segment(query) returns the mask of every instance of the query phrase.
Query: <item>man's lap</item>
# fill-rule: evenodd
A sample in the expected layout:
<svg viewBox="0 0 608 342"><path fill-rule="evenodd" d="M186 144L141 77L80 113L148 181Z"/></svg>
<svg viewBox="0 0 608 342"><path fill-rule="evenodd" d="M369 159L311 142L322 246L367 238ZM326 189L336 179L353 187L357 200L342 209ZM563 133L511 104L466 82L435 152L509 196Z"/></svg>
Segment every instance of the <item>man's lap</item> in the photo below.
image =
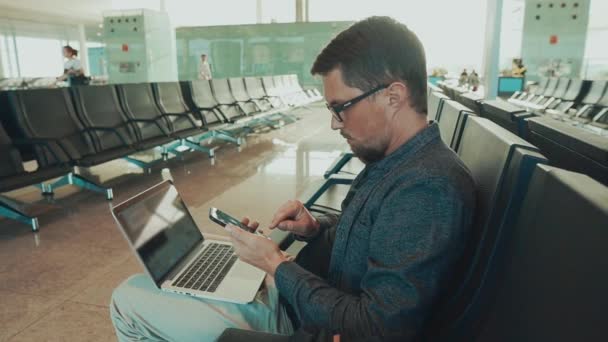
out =
<svg viewBox="0 0 608 342"><path fill-rule="evenodd" d="M117 331L118 336L124 340L131 340L144 337L150 340L201 341L214 340L228 327L275 333L292 334L292 325L278 299L278 293L272 281L266 281L266 285L258 293L253 302L246 304L237 304L193 297L161 291L155 285L148 276L142 274L132 276L120 285L114 292L110 309L113 322Z"/></svg>

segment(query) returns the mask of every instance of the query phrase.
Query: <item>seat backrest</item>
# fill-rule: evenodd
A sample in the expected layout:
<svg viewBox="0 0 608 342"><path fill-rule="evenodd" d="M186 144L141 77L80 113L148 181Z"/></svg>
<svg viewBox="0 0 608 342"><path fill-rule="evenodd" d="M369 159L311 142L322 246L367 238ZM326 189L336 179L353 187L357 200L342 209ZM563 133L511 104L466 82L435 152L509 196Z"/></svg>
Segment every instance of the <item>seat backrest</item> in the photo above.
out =
<svg viewBox="0 0 608 342"><path fill-rule="evenodd" d="M266 96L262 82L262 79L258 77L245 77L244 80L246 87L246 89L251 98L256 99L261 99L265 97Z"/></svg>
<svg viewBox="0 0 608 342"><path fill-rule="evenodd" d="M239 77L235 77L237 78L229 78L228 81L232 94L237 101L242 102L246 102L251 100L251 99L245 88L244 79Z"/></svg>
<svg viewBox="0 0 608 342"><path fill-rule="evenodd" d="M165 118L169 123L172 132L178 132L200 127L203 125L202 121L195 115L191 112L184 99L179 82L161 82L157 83L151 83L156 97L157 105L163 114L179 114L179 116L173 115L166 115Z"/></svg>
<svg viewBox="0 0 608 342"><path fill-rule="evenodd" d="M229 87L228 79L213 79L209 82L211 83L211 87L216 98L219 103L225 105L233 105L236 103L236 99L233 96L230 90L230 85Z"/></svg>
<svg viewBox="0 0 608 342"><path fill-rule="evenodd" d="M218 104L212 92L209 81L205 80L194 80L192 81L183 81L182 84L183 95L193 109L197 109L201 116L205 121L207 125L209 125L223 122L222 118L216 114Z"/></svg>
<svg viewBox="0 0 608 342"><path fill-rule="evenodd" d="M555 77L551 78L550 78L548 83L542 95L546 97L551 97L555 91L559 81L559 78Z"/></svg>
<svg viewBox="0 0 608 342"><path fill-rule="evenodd" d="M437 120L439 125L440 133L441 137L445 144L455 150L456 150L464 127L468 116L470 115L474 115L473 111L456 101L452 100L443 100L443 104L438 114Z"/></svg>
<svg viewBox="0 0 608 342"><path fill-rule="evenodd" d="M557 85L555 90L551 96L555 98L557 98L562 99L566 93L568 89L568 87L571 81L569 78L560 78Z"/></svg>
<svg viewBox="0 0 608 342"><path fill-rule="evenodd" d="M535 89L534 88L533 94L538 95L542 95L547 87L547 86L549 82L549 78L541 78L539 83Z"/></svg>
<svg viewBox="0 0 608 342"><path fill-rule="evenodd" d="M18 150L13 146L10 138L2 126L0 124L0 178L13 176L24 172L22 161Z"/></svg>
<svg viewBox="0 0 608 342"><path fill-rule="evenodd" d="M598 102L597 104L600 106L604 107L608 107L608 89L605 90L604 94Z"/></svg>
<svg viewBox="0 0 608 342"><path fill-rule="evenodd" d="M294 93L298 91L298 90L295 83L292 80L292 75L288 74L286 74L281 76L284 87L285 88L287 93Z"/></svg>
<svg viewBox="0 0 608 342"><path fill-rule="evenodd" d="M156 103L151 85L147 83L131 83L127 84L121 84L116 86L118 91L122 106L129 119L153 120L145 122L141 121L136 121L136 125L138 129L138 139L147 140L164 136L170 133L167 121L163 117L161 112Z"/></svg>
<svg viewBox="0 0 608 342"><path fill-rule="evenodd" d="M608 239L608 188L585 175L539 164L535 169L520 212L512 229L505 230L499 241L496 262L492 267L497 276L492 289L488 288L492 299L490 309L481 313L486 319L476 341L605 341L605 310L608 303L608 274L604 271L608 265L606 246Z"/></svg>
<svg viewBox="0 0 608 342"><path fill-rule="evenodd" d="M287 86L284 82L282 75L274 75L273 78L275 91L279 93L280 94L284 94L287 92L288 92Z"/></svg>
<svg viewBox="0 0 608 342"><path fill-rule="evenodd" d="M277 96L277 92L275 90L275 85L274 80L272 76L263 76L262 78L262 82L265 93L269 96Z"/></svg>
<svg viewBox="0 0 608 342"><path fill-rule="evenodd" d="M449 100L449 97L442 93L433 91L429 95L427 99L427 103L428 119L429 121L437 119L437 115L443 103L443 100Z"/></svg>
<svg viewBox="0 0 608 342"><path fill-rule="evenodd" d="M123 111L114 85L101 85L99 86L81 86L71 87L77 114L86 127L99 127L116 129L128 145L132 144L137 140L134 132L128 123L127 117ZM120 137L110 132L104 131L91 131L98 151L110 149L124 145Z"/></svg>
<svg viewBox="0 0 608 342"><path fill-rule="evenodd" d="M561 98L565 101L575 101L575 100L579 95L581 93L584 82L582 79L571 79L566 92Z"/></svg>
<svg viewBox="0 0 608 342"><path fill-rule="evenodd" d="M299 79L297 74L291 74L289 75L288 75L290 82L293 88L297 91L303 91L303 89L300 83L299 84Z"/></svg>
<svg viewBox="0 0 608 342"><path fill-rule="evenodd" d="M548 162L535 147L508 131L487 119L471 116L467 120L457 153L470 171L476 184L477 197L475 221L465 253L458 268L457 285L444 306L438 311L430 334L436 336L438 340L468 340L475 322L469 320L473 313L471 306L476 299L480 285L484 282L500 231L512 223L511 219L518 213L521 207L521 199L525 193L535 164Z"/></svg>
<svg viewBox="0 0 608 342"><path fill-rule="evenodd" d="M35 153L39 166L47 166L55 164L73 162L84 157L95 153L95 147L90 135L85 131L83 126L76 114L68 88L56 88L54 89L38 89L13 91L8 93L11 109L22 135L26 139L58 139L59 143L48 144L48 148L37 147Z"/></svg>
<svg viewBox="0 0 608 342"><path fill-rule="evenodd" d="M585 104L597 104L603 95L605 91L608 84L608 81L604 80L593 80L589 91L582 101Z"/></svg>

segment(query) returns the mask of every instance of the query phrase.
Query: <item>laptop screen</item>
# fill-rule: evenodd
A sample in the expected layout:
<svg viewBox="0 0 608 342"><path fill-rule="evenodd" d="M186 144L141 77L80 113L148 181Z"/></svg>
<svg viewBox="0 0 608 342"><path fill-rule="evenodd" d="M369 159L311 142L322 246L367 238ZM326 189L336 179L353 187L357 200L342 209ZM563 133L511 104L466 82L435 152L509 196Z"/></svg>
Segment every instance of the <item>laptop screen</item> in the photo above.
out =
<svg viewBox="0 0 608 342"><path fill-rule="evenodd" d="M148 271L157 284L187 255L196 244L203 240L202 235L184 204L175 187L168 180L114 208L115 215L132 245L136 250Z"/></svg>

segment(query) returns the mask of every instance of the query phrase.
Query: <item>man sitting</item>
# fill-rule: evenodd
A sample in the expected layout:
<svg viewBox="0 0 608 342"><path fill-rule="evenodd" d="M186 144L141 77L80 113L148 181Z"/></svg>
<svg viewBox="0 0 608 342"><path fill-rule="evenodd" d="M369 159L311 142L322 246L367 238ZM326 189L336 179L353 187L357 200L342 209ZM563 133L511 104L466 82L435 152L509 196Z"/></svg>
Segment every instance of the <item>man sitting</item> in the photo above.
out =
<svg viewBox="0 0 608 342"><path fill-rule="evenodd" d="M303 338L324 341L337 334L345 341L396 340L401 341L418 339L431 314L446 293L466 244L471 226L474 206L474 184L469 172L457 155L442 142L437 123L427 121L426 64L422 44L407 27L388 17L372 17L356 23L333 39L318 56L311 73L322 76L325 96L331 116L331 126L346 139L353 153L367 165L353 183L342 205L342 214L315 217L298 201L290 201L278 209L269 227L291 232L309 243L295 261L288 260L275 243L263 237L228 225L235 250L240 259L268 272L267 286L253 303L242 305L192 298L160 292L147 276L133 276L115 290L111 307L113 323L120 341L139 339L185 341L214 340L225 328L236 327L276 333L293 334ZM244 223L256 229L259 224L245 219Z"/></svg>

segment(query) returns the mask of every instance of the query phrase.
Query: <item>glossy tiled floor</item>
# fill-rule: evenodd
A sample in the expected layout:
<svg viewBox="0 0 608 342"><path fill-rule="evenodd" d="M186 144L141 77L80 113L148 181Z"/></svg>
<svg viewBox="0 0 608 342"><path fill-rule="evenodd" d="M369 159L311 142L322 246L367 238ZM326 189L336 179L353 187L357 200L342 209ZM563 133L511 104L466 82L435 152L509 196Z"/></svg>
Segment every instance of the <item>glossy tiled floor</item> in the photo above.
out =
<svg viewBox="0 0 608 342"><path fill-rule="evenodd" d="M110 204L101 195L69 187L58 189L54 201L44 200L32 186L8 195L30 204L27 210L38 215L41 227L40 232L35 235L24 225L7 220L0 220L0 341L115 341L109 317L108 305L112 289L128 276L141 270L115 225L109 210ZM245 145L239 149L233 145L218 142L219 148L214 164L203 154L189 153L179 159L170 160L165 166L170 172L178 189L204 234L223 234L221 228L208 220L207 215L209 206L216 206L236 216L248 215L257 219L264 225L270 221L275 209L287 199L302 197L322 179L323 172L347 146L339 135L329 129L329 114L319 106L294 111L302 119L296 123L268 132L249 136ZM114 161L89 170L92 176L114 189L114 203L118 203L160 181L163 173L160 168L146 174L122 161Z"/></svg>

